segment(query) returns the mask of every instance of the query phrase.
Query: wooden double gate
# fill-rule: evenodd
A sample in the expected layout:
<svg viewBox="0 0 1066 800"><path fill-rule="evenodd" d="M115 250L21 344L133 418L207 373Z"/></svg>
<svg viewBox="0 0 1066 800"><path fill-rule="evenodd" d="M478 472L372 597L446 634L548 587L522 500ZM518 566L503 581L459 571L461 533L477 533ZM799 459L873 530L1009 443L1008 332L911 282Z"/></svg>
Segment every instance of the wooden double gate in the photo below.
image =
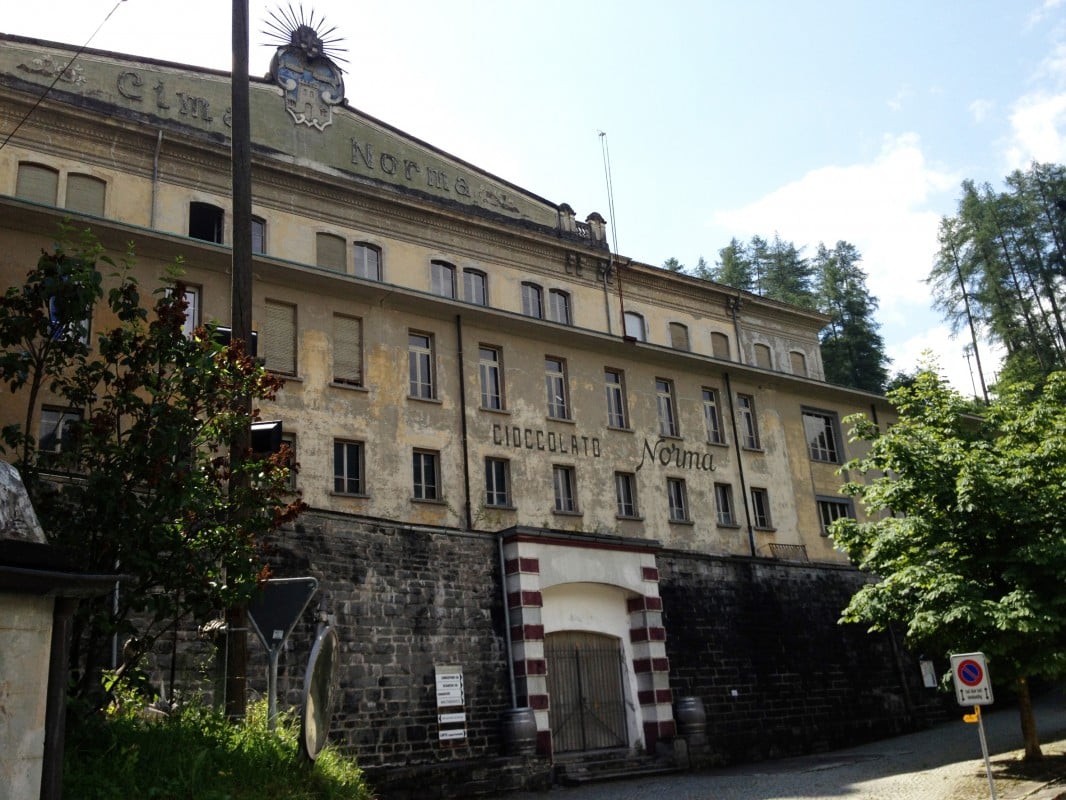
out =
<svg viewBox="0 0 1066 800"><path fill-rule="evenodd" d="M545 653L547 664L547 688L550 698L549 717L554 752L584 751L628 746L627 726L623 690L624 656L618 639L606 635L584 632L567 631L547 634L545 638Z"/></svg>

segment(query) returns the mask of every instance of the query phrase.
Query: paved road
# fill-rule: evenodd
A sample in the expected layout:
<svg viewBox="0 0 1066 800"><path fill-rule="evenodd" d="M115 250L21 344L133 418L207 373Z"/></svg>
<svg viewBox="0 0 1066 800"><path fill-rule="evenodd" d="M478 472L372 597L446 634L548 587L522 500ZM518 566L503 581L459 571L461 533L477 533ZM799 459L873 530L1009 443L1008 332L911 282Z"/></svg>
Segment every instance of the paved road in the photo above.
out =
<svg viewBox="0 0 1066 800"><path fill-rule="evenodd" d="M929 730L842 751L697 773L605 783L538 793L516 793L507 800L744 800L979 800L991 797L976 725L962 723L962 708L957 718ZM998 800L1051 800L1066 792L1066 784L1056 790L1042 788L1047 778L1023 779L1016 772L1021 737L1016 708L992 709L987 707L984 721L994 770ZM1044 753L1066 760L1066 693L1060 689L1038 698L1036 712Z"/></svg>

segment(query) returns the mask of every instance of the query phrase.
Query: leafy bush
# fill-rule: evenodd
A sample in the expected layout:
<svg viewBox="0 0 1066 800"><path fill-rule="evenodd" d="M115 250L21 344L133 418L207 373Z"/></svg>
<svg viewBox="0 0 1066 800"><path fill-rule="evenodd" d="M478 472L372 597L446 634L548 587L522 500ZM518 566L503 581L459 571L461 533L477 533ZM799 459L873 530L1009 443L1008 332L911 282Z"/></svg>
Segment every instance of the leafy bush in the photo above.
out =
<svg viewBox="0 0 1066 800"><path fill-rule="evenodd" d="M251 704L245 722L233 725L220 713L198 703L188 705L170 715L153 720L142 707L127 705L118 711L72 720L68 730L63 790L67 800L123 800L134 797L156 800L260 800L267 797L289 800L368 800L371 795L356 764L330 746L321 752L313 765L305 760L298 748L299 725L292 714L279 714L276 731L268 731L266 702Z"/></svg>

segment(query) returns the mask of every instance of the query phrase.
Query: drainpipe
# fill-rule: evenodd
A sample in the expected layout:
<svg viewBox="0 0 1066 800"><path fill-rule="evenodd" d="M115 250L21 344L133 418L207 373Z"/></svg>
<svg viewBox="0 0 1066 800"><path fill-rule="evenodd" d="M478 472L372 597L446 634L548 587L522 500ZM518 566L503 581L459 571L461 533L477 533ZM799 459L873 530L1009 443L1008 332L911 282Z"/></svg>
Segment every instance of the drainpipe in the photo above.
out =
<svg viewBox="0 0 1066 800"><path fill-rule="evenodd" d="M738 312L742 302L739 293L735 297L727 298L727 308L732 318L737 346L738 363L744 363L740 328L738 318Z"/></svg>
<svg viewBox="0 0 1066 800"><path fill-rule="evenodd" d="M461 414L461 430L464 485L464 506L467 528L472 531L475 529L471 511L471 499L470 476L468 443L467 406L465 392L465 366L463 348L462 326L461 315L456 314L456 325L460 406Z"/></svg>
<svg viewBox="0 0 1066 800"><path fill-rule="evenodd" d="M733 433L734 447L736 454L746 521L748 531L749 545L752 558L757 555L755 536L750 513L748 492L743 465L742 451L740 443L740 438L736 420L735 406L729 373L725 373L724 376L729 403L731 422Z"/></svg>
<svg viewBox="0 0 1066 800"><path fill-rule="evenodd" d="M150 211L150 228L154 229L156 224L156 214L159 178L159 159L163 137L163 130L160 128L158 132L156 145L153 157L152 189Z"/></svg>
<svg viewBox="0 0 1066 800"><path fill-rule="evenodd" d="M610 253L607 267L603 270L602 277L603 288L605 307L605 315L607 323L607 332L609 336L613 334L612 328L611 315L609 304L609 297L608 280L613 268L613 253Z"/></svg>

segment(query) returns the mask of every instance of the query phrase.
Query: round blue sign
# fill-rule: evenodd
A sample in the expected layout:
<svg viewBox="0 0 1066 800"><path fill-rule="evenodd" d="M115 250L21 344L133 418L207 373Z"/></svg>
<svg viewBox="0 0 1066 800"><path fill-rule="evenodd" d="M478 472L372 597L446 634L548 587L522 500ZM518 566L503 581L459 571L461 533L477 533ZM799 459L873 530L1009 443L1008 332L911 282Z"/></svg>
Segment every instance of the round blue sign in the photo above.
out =
<svg viewBox="0 0 1066 800"><path fill-rule="evenodd" d="M967 659L959 663L957 670L958 678L967 686L974 687L981 683L983 679L983 671L980 664L976 661L971 659Z"/></svg>

